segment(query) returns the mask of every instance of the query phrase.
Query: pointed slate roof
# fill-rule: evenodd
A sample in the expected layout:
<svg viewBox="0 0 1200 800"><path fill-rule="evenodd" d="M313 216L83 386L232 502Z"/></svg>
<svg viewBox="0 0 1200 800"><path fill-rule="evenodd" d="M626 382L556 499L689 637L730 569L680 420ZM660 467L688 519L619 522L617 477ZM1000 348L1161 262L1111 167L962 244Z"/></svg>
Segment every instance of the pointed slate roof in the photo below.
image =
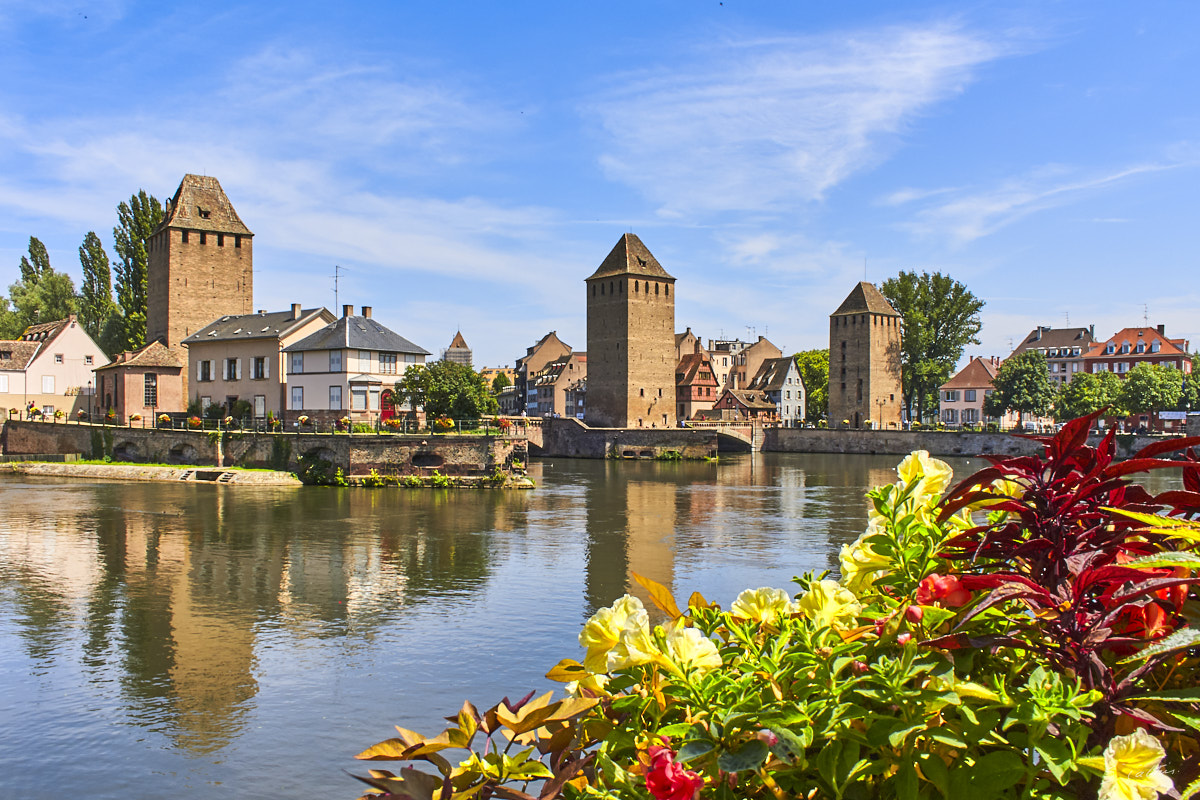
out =
<svg viewBox="0 0 1200 800"><path fill-rule="evenodd" d="M624 234L598 268L587 280L627 274L651 277L674 281L674 277L670 276L637 236L631 233Z"/></svg>
<svg viewBox="0 0 1200 800"><path fill-rule="evenodd" d="M879 314L889 316L900 316L874 285L868 282L864 281L858 283L839 307L831 316L865 313Z"/></svg>
<svg viewBox="0 0 1200 800"><path fill-rule="evenodd" d="M168 201L164 210L164 217L155 233L167 227L250 236L254 236L237 214L216 177L186 174L173 197Z"/></svg>

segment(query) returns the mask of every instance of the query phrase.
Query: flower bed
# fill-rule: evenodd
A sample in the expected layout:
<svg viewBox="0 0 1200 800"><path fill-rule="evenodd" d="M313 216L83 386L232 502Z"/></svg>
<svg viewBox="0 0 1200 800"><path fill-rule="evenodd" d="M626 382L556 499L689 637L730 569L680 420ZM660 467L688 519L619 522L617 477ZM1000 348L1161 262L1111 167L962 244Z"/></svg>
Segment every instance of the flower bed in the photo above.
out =
<svg viewBox="0 0 1200 800"><path fill-rule="evenodd" d="M920 451L900 463L897 483L871 490L867 532L840 553L841 580L809 573L797 579L798 593L767 587L743 591L727 609L695 593L681 610L667 588L637 577L666 622L654 626L640 600L628 594L589 618L580 636L583 660L563 659L546 676L565 683L565 695L507 699L483 711L467 701L442 733L428 738L406 729L359 754L359 759L418 762L399 771L373 770L364 779L381 798L556 798L874 798L1120 798L1189 797L1200 792L1200 691L1197 682L1200 606L1193 588L1200 563L1200 461L1190 449L1184 462L1162 460L1164 453L1200 444L1200 437L1153 445L1126 462L1115 462L1112 433L1095 449L1085 445L1092 418L1082 418L1045 442L1046 456L1002 459L951 488L950 467ZM1152 496L1125 476L1166 466L1183 466L1183 489Z"/></svg>

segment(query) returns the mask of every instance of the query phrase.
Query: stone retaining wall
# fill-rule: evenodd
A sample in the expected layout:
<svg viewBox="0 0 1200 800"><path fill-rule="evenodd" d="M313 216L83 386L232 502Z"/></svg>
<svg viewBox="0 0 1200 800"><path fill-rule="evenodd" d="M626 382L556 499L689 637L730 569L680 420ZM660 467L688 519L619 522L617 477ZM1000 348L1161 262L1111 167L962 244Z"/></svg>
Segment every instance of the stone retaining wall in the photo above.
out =
<svg viewBox="0 0 1200 800"><path fill-rule="evenodd" d="M589 458L595 459L612 458L638 458L651 459L669 457L674 453L685 459L701 459L717 455L717 434L710 430L637 428L631 429L587 427L575 418L548 418L542 420L542 446L534 450L535 454L545 456Z"/></svg>
<svg viewBox="0 0 1200 800"><path fill-rule="evenodd" d="M925 450L936 456L1021 455L1041 455L1044 447L1036 441L1012 434L952 431L888 431L770 428L765 431L763 451L780 452L906 455L914 450ZM1118 433L1116 440L1118 458L1128 458L1145 446L1163 439L1157 437ZM1088 444L1097 445L1102 437L1091 436Z"/></svg>
<svg viewBox="0 0 1200 800"><path fill-rule="evenodd" d="M324 460L347 475L366 475L372 470L393 475L428 475L436 471L446 475L464 476L490 474L498 467L507 472L513 460L526 460L526 440L509 437L450 435L403 435L227 432L220 436L215 432L16 421L5 421L0 437L5 455L80 454L85 458L154 463L252 467L296 471L301 456Z"/></svg>

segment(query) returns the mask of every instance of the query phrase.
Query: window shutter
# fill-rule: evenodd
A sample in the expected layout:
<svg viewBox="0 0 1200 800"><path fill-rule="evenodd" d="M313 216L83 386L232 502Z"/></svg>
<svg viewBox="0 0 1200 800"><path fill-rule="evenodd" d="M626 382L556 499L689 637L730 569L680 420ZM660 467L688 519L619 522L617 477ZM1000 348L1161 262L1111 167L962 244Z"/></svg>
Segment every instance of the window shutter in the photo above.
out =
<svg viewBox="0 0 1200 800"><path fill-rule="evenodd" d="M241 360L241 358L234 359L234 380L241 380Z"/></svg>
<svg viewBox="0 0 1200 800"><path fill-rule="evenodd" d="M263 358L264 366L264 378L270 378L270 371L271 359L269 356Z"/></svg>
<svg viewBox="0 0 1200 800"><path fill-rule="evenodd" d="M196 380L200 382L202 375L202 369L203 361L197 361L196 366Z"/></svg>

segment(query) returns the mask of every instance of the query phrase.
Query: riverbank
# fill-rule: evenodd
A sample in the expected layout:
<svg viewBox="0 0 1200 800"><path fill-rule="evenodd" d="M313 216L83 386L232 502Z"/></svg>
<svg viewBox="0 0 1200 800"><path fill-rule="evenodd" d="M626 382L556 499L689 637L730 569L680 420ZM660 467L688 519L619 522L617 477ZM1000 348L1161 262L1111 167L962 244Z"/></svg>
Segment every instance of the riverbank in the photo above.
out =
<svg viewBox="0 0 1200 800"><path fill-rule="evenodd" d="M0 474L13 474L39 476L153 482L206 482L233 485L281 486L303 486L302 482L291 472L264 470L244 470L189 466L172 467L165 466L20 461L0 464Z"/></svg>

